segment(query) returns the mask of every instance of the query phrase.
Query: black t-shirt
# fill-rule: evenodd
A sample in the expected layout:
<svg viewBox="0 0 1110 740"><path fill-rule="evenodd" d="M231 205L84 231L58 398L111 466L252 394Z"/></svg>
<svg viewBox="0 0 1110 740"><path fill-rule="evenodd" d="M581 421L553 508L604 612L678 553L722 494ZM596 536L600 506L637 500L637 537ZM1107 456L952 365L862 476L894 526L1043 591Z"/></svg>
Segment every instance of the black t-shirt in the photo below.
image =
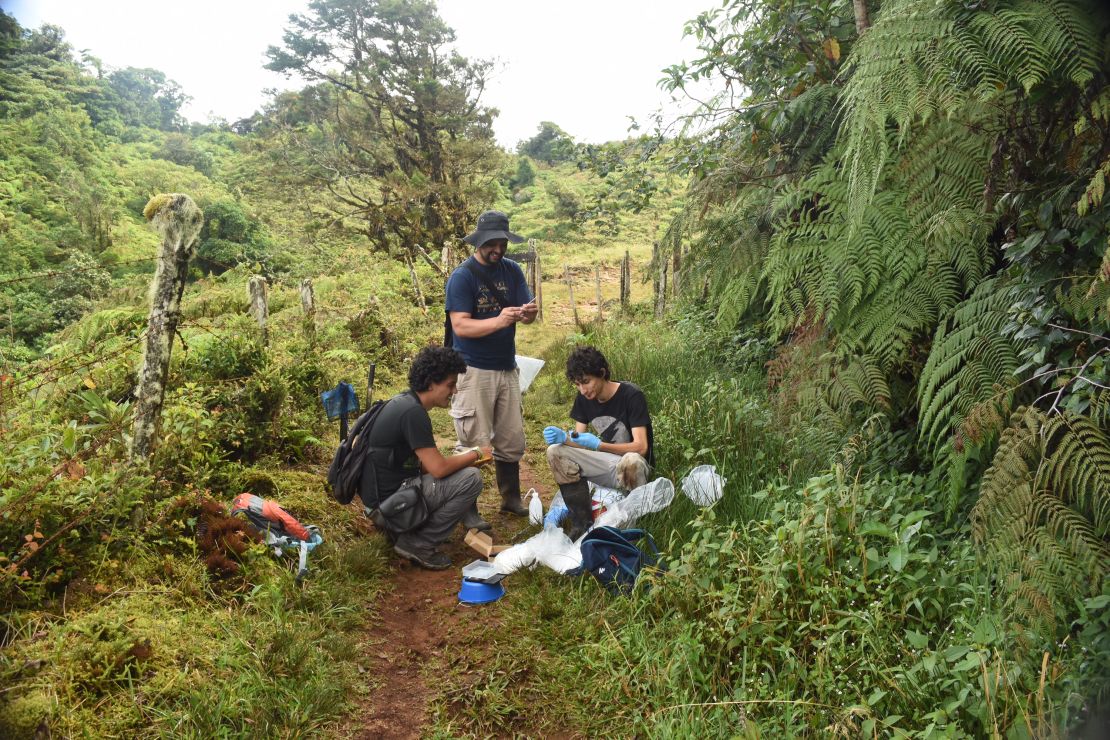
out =
<svg viewBox="0 0 1110 740"><path fill-rule="evenodd" d="M368 441L371 448L364 466L360 490L360 495L365 505L372 507L396 491L404 481L420 473L419 461L414 453L414 449L436 447L430 416L410 390L391 398L373 423ZM370 462L376 471L377 495L371 485Z"/></svg>
<svg viewBox="0 0 1110 740"><path fill-rule="evenodd" d="M581 393L577 394L570 415L574 421L587 424L603 442L622 443L633 442L632 429L641 426L646 427L648 448L645 457L649 465L653 465L653 430L645 396L639 387L632 383L622 381L613 396L603 403L585 398Z"/></svg>

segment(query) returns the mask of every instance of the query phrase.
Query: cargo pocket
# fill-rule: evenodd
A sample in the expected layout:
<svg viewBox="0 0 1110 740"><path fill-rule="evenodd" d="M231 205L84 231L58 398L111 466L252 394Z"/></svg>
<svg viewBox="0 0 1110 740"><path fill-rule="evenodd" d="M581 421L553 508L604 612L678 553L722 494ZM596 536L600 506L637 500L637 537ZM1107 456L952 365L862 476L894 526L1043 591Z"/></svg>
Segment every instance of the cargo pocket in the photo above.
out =
<svg viewBox="0 0 1110 740"><path fill-rule="evenodd" d="M464 447L478 446L483 443L475 438L477 434L477 420L476 411L473 407L455 404L448 412L453 419L459 446Z"/></svg>

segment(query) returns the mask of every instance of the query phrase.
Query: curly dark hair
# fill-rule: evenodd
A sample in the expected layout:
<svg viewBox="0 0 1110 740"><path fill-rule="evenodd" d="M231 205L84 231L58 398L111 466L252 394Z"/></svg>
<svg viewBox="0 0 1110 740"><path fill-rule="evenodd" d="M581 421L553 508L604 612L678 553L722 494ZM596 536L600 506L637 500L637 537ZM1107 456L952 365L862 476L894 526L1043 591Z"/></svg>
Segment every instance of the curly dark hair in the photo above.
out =
<svg viewBox="0 0 1110 740"><path fill-rule="evenodd" d="M591 346L582 346L575 348L567 359L566 376L572 383L581 382L588 376L600 377L606 380L610 379L611 373L609 364L603 354L597 349Z"/></svg>
<svg viewBox="0 0 1110 740"><path fill-rule="evenodd" d="M450 375L466 372L467 367L462 356L455 349L438 346L430 346L421 350L412 361L408 375L409 387L414 392L422 392L427 390L434 384L442 382Z"/></svg>

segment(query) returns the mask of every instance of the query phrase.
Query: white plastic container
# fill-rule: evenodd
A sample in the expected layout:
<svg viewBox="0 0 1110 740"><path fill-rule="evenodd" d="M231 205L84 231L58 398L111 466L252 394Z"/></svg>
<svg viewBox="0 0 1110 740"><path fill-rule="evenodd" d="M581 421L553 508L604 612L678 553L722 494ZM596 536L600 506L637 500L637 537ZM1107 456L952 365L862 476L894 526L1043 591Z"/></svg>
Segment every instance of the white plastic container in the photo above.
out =
<svg viewBox="0 0 1110 740"><path fill-rule="evenodd" d="M475 581L483 581L493 576L498 575L499 571L494 567L493 563L482 560L475 560L462 568L462 574L464 579Z"/></svg>
<svg viewBox="0 0 1110 740"><path fill-rule="evenodd" d="M537 491L533 487L529 492L530 497L528 505L529 509L529 520L532 525L540 526L543 523L544 513L542 502Z"/></svg>

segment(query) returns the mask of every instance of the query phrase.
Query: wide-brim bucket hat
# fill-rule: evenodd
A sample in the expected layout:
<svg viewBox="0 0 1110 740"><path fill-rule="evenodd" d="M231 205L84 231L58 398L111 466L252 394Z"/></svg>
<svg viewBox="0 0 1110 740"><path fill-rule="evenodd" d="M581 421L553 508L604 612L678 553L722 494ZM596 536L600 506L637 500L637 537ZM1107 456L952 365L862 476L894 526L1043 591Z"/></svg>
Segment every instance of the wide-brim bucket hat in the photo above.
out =
<svg viewBox="0 0 1110 740"><path fill-rule="evenodd" d="M509 218L504 212L493 210L482 212L478 219L475 231L467 236L463 237L463 241L475 247L479 247L491 240L498 239L505 239L514 243L520 243L524 241L524 237L509 231Z"/></svg>

